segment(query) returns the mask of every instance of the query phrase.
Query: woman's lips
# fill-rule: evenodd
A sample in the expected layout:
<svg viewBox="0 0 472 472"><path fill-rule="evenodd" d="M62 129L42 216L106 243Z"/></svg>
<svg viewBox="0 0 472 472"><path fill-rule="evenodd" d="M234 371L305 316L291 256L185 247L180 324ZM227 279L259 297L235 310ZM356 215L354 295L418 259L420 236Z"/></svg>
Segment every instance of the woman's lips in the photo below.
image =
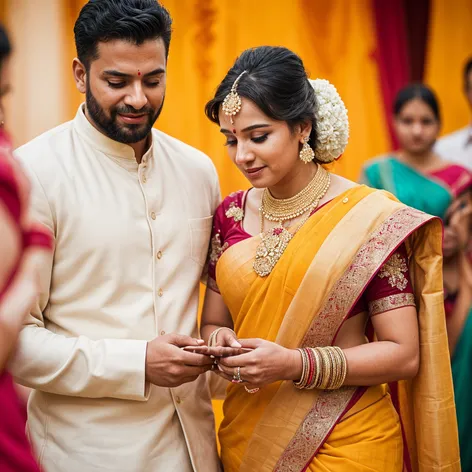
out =
<svg viewBox="0 0 472 472"><path fill-rule="evenodd" d="M259 167L247 169L245 171L248 175L253 176L257 175L259 173L264 169L265 169L265 166L261 166L263 167Z"/></svg>

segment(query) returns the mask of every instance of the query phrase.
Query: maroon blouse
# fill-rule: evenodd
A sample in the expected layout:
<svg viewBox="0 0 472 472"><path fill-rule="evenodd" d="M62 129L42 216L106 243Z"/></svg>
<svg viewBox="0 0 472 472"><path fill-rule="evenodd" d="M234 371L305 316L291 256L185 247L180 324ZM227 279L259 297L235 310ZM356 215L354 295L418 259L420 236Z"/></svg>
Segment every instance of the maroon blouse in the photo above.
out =
<svg viewBox="0 0 472 472"><path fill-rule="evenodd" d="M20 264L24 249L30 246L39 246L49 250L52 249L52 238L48 231L37 225L33 225L27 221L26 214L29 197L29 186L26 178L13 158L11 152L11 144L5 132L0 129L0 203L12 218L4 224L10 224L13 230L17 232L23 242L23 249L20 253L15 265L7 276L5 286L0 286L0 302L9 287ZM0 422L0 472L39 472L39 468L34 459L25 433L26 415L26 410L17 395L11 376L6 370L0 373L0 407L1 411Z"/></svg>
<svg viewBox="0 0 472 472"><path fill-rule="evenodd" d="M349 317L368 311L372 316L405 306L415 306L413 292L410 280L406 248L403 243L383 265L364 291L362 295L350 312ZM216 265L222 254L231 246L251 237L243 228L243 222L246 196L249 191L238 191L226 197L216 210L213 223L211 245L207 262L207 287L219 293L216 278Z"/></svg>

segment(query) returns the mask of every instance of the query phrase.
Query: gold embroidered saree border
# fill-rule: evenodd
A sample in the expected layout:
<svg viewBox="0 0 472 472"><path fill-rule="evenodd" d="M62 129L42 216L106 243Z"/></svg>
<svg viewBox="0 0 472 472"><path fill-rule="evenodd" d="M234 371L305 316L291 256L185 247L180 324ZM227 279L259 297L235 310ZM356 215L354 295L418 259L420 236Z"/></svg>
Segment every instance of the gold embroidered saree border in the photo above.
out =
<svg viewBox="0 0 472 472"><path fill-rule="evenodd" d="M400 308L407 306L415 306L415 296L411 293L400 293L387 296L373 301L369 303L369 315L374 316L392 310Z"/></svg>
<svg viewBox="0 0 472 472"><path fill-rule="evenodd" d="M396 212L405 207L386 192L373 190L363 185L349 192L349 199L343 198L342 205L347 202L340 220L337 219L342 208L334 206L330 211L337 223L324 237L324 241L311 259L310 266L306 271L302 281L297 286L297 292L286 311L275 341L282 346L293 349L300 346L315 317L319 316L323 306L327 303L327 294L332 293L334 286L351 265L360 248L378 228ZM250 472L257 470L266 472L273 471L278 461L294 437L301 423L316 402L320 392L315 390L307 391L294 389L292 382L283 382L274 396L267 405L252 434L239 468L240 472ZM312 290L323 281L324 291ZM339 253L339 247L344 249Z"/></svg>
<svg viewBox="0 0 472 472"><path fill-rule="evenodd" d="M410 208L405 207L396 211L382 223L362 246L347 270L333 287L321 312L316 316L303 341L302 346L321 346L330 345L347 314L371 279L394 250L415 230L429 220L431 216ZM346 409L356 389L351 386L335 391L320 391L313 406L305 417L291 441L279 459L274 470L278 472L303 471L319 449Z"/></svg>

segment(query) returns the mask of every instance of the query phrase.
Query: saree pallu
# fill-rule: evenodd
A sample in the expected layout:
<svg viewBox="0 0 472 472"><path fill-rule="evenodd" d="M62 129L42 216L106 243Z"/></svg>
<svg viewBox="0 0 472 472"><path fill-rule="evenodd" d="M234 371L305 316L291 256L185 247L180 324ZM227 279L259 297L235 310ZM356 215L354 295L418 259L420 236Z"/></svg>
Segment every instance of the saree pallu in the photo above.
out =
<svg viewBox="0 0 472 472"><path fill-rule="evenodd" d="M422 174L415 169L401 162L391 155L375 159L364 167L362 179L362 183L378 189L386 190L396 196L402 203L445 220L447 210L455 198L465 190L472 186L472 174L466 169L454 164L447 165L443 168L429 174Z"/></svg>
<svg viewBox="0 0 472 472"><path fill-rule="evenodd" d="M350 310L382 265L401 243L406 243L410 261L410 274L414 288L419 320L421 361L418 375L413 380L398 383L398 418L387 393L382 386L367 388L345 387L335 391L297 390L291 382L279 382L263 387L257 394L249 395L241 385L229 385L224 406L224 418L220 431L223 464L226 472L331 470L375 471L377 462L362 454L366 444L372 456L404 455L402 433L406 444L404 469L415 471L460 471L455 413L442 297L441 252L442 231L440 221L419 211L406 207L384 192L359 186L345 192L318 210L293 238L271 274L265 278L258 277L251 268L260 236L250 238L232 246L224 252L217 264L218 287L233 318L235 331L240 338L264 338L289 348L332 345ZM384 443L370 441L376 437L384 438ZM353 444L351 437L356 431L359 435ZM389 470L402 470L402 456L399 467ZM377 421L384 417L388 424Z"/></svg>

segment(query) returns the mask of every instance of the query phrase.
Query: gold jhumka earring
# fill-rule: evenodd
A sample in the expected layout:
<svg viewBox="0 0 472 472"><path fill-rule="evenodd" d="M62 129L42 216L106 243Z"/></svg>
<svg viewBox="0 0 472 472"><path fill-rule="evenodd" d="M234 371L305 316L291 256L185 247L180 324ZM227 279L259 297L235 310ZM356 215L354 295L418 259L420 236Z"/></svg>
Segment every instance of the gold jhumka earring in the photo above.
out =
<svg viewBox="0 0 472 472"><path fill-rule="evenodd" d="M234 124L233 116L235 116L241 109L242 104L240 95L237 92L237 86L241 78L247 71L245 70L238 76L233 85L229 94L225 98L222 105L222 109L225 114L230 117L231 124Z"/></svg>
<svg viewBox="0 0 472 472"><path fill-rule="evenodd" d="M301 150L299 154L300 159L306 164L307 164L313 160L315 156L315 154L313 150L308 143L309 139L308 135L304 139L304 143Z"/></svg>

